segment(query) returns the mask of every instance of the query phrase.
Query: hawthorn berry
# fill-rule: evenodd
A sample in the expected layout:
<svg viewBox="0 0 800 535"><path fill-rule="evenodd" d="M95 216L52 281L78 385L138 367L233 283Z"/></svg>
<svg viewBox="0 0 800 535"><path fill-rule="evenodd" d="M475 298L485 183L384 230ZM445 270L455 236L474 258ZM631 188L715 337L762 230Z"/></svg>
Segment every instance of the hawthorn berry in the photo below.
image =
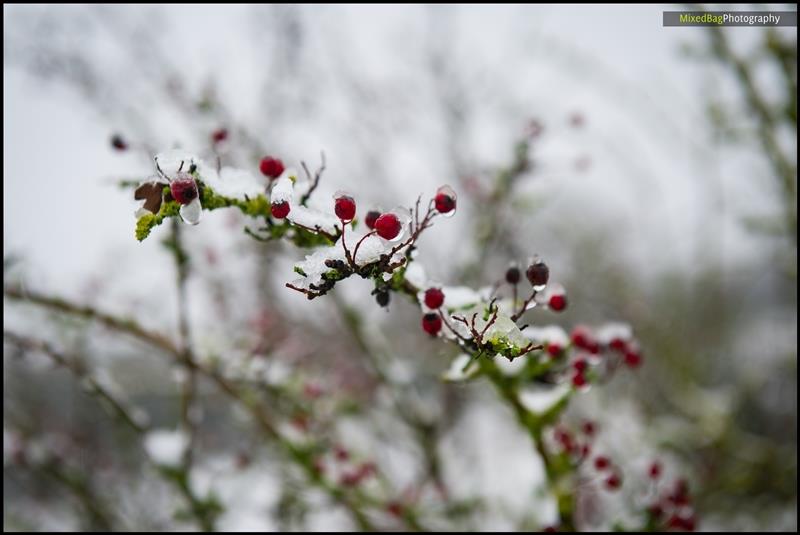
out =
<svg viewBox="0 0 800 535"><path fill-rule="evenodd" d="M627 343L623 338L615 337L610 341L609 346L610 348L620 352L624 352L627 348Z"/></svg>
<svg viewBox="0 0 800 535"><path fill-rule="evenodd" d="M211 136L212 142L216 144L225 141L228 137L228 130L225 128L219 128L213 132Z"/></svg>
<svg viewBox="0 0 800 535"><path fill-rule="evenodd" d="M536 260L530 264L526 271L526 275L533 288L538 291L543 289L547 284L549 277L549 268L542 260Z"/></svg>
<svg viewBox="0 0 800 535"><path fill-rule="evenodd" d="M426 290L424 297L424 302L427 307L431 309L437 309L441 307L444 301L444 294L441 289L437 288L430 288Z"/></svg>
<svg viewBox="0 0 800 535"><path fill-rule="evenodd" d="M175 180L171 181L170 186L170 192L175 201L182 205L187 205L199 196L197 185L193 177L186 173L179 173Z"/></svg>
<svg viewBox="0 0 800 535"><path fill-rule="evenodd" d="M671 516L667 522L667 528L674 530L690 531L690 532L695 530L695 518L691 515L682 515L676 513Z"/></svg>
<svg viewBox="0 0 800 535"><path fill-rule="evenodd" d="M657 461L655 461L650 464L648 471L649 478L654 480L659 478L661 474L662 470L661 464Z"/></svg>
<svg viewBox="0 0 800 535"><path fill-rule="evenodd" d="M385 213L380 215L375 222L375 230L380 237L389 241L397 240L401 233L402 227L400 220L397 215L390 213Z"/></svg>
<svg viewBox="0 0 800 535"><path fill-rule="evenodd" d="M445 185L438 188L434 200L434 204L437 211L444 216L451 216L455 213L457 201L457 197L455 191L449 186Z"/></svg>
<svg viewBox="0 0 800 535"><path fill-rule="evenodd" d="M589 350L594 343L593 336L587 327L583 326L576 326L571 333L571 342L577 347L582 349Z"/></svg>
<svg viewBox="0 0 800 535"><path fill-rule="evenodd" d="M365 224L370 230L374 230L376 221L380 217L381 213L375 210L371 210L366 213L365 219Z"/></svg>
<svg viewBox="0 0 800 535"><path fill-rule="evenodd" d="M624 354L624 361L627 366L631 368L637 368L641 363L642 359L641 355L637 350L633 349L627 349Z"/></svg>
<svg viewBox="0 0 800 535"><path fill-rule="evenodd" d="M550 309L559 312L563 311L567 306L567 297L563 294L554 294L550 296L548 304Z"/></svg>
<svg viewBox="0 0 800 535"><path fill-rule="evenodd" d="M356 204L354 199L350 196L344 193L337 193L335 196L335 215L344 223L348 223L355 218L356 210Z"/></svg>
<svg viewBox="0 0 800 535"><path fill-rule="evenodd" d="M587 385L587 381L585 376L583 372L577 371L572 377L572 383L575 388L581 388Z"/></svg>
<svg viewBox="0 0 800 535"><path fill-rule="evenodd" d="M391 501L386 506L386 511L392 516L398 518L402 516L403 512L403 506L400 502L396 501Z"/></svg>
<svg viewBox="0 0 800 535"><path fill-rule="evenodd" d="M286 217L290 212L291 208L289 203L284 201L280 201L282 202L271 203L271 212L272 216L278 219L282 219Z"/></svg>
<svg viewBox="0 0 800 535"><path fill-rule="evenodd" d="M422 319L422 326L423 330L432 336L436 336L442 328L442 321L441 317L437 314L431 312L424 315Z"/></svg>
<svg viewBox="0 0 800 535"><path fill-rule="evenodd" d="M589 420L585 420L582 425L582 430L584 434L590 437L594 436L596 431L596 427L595 423Z"/></svg>
<svg viewBox="0 0 800 535"><path fill-rule="evenodd" d="M518 284L521 278L521 272L517 265L513 263L507 270L505 276L506 282L513 285Z"/></svg>
<svg viewBox="0 0 800 535"><path fill-rule="evenodd" d="M618 474L614 473L606 477L605 484L606 488L610 490L616 490L620 488L622 484L622 479Z"/></svg>
<svg viewBox="0 0 800 535"><path fill-rule="evenodd" d="M284 172L285 168L283 163L280 159L274 158L270 156L266 156L261 160L259 168L262 173L263 174L271 179L276 179Z"/></svg>
<svg viewBox="0 0 800 535"><path fill-rule="evenodd" d="M552 358L556 358L560 356L563 350L562 346L560 344L552 342L548 342L546 349L548 353Z"/></svg>
<svg viewBox="0 0 800 535"><path fill-rule="evenodd" d="M127 150L128 146L125 140L118 134L114 134L111 139L111 145L115 150L122 151Z"/></svg>
<svg viewBox="0 0 800 535"><path fill-rule="evenodd" d="M601 471L606 469L611 465L610 461L607 457L603 456L597 456L594 460L594 466L596 470Z"/></svg>
<svg viewBox="0 0 800 535"><path fill-rule="evenodd" d="M390 294L387 290L383 290L375 292L376 301L379 306L385 307L389 304L390 300Z"/></svg>
<svg viewBox="0 0 800 535"><path fill-rule="evenodd" d="M583 358L579 358L573 362L573 366L577 373L584 373L588 366L587 360Z"/></svg>

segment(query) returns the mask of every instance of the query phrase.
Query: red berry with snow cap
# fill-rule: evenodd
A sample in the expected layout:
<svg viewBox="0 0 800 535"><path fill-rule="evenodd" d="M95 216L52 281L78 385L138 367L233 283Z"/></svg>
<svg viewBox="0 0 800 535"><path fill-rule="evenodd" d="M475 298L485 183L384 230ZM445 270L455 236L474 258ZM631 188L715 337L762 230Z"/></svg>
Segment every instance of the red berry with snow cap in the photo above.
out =
<svg viewBox="0 0 800 535"><path fill-rule="evenodd" d="M402 229L402 225L398 216L392 213L385 213L380 215L375 222L375 230L380 237L389 241L394 240L400 235Z"/></svg>
<svg viewBox="0 0 800 535"><path fill-rule="evenodd" d="M440 331L442 327L442 319L438 314L434 313L428 313L423 316L422 320L422 324L423 330L432 336L436 336Z"/></svg>
<svg viewBox="0 0 800 535"><path fill-rule="evenodd" d="M285 170L283 163L280 159L274 158L270 156L265 156L260 163L260 172L271 179L277 179Z"/></svg>
<svg viewBox="0 0 800 535"><path fill-rule="evenodd" d="M171 181L170 186L171 194L175 201L182 205L188 204L198 198L199 194L196 182L192 176L186 173L179 173L175 180Z"/></svg>
<svg viewBox="0 0 800 535"><path fill-rule="evenodd" d="M615 490L619 489L622 485L622 480L619 474L614 473L608 476L605 481L605 485L608 490Z"/></svg>
<svg viewBox="0 0 800 535"><path fill-rule="evenodd" d="M444 301L444 294L441 289L437 288L430 288L425 291L424 301L426 306L431 309L437 309L441 307Z"/></svg>
<svg viewBox="0 0 800 535"><path fill-rule="evenodd" d="M559 344L554 342L548 342L546 349L548 353L552 358L556 358L560 356L564 348Z"/></svg>
<svg viewBox="0 0 800 535"><path fill-rule="evenodd" d="M597 456L594 460L594 465L595 469L599 471L603 471L610 467L611 463L608 457L602 456Z"/></svg>
<svg viewBox="0 0 800 535"><path fill-rule="evenodd" d="M337 193L335 197L335 214L342 222L347 223L351 221L355 218L356 210L356 204L354 199L349 195L342 193Z"/></svg>
<svg viewBox="0 0 800 535"><path fill-rule="evenodd" d="M271 204L271 212L272 216L278 219L282 219L286 217L290 212L291 208L289 203L284 201L280 201Z"/></svg>

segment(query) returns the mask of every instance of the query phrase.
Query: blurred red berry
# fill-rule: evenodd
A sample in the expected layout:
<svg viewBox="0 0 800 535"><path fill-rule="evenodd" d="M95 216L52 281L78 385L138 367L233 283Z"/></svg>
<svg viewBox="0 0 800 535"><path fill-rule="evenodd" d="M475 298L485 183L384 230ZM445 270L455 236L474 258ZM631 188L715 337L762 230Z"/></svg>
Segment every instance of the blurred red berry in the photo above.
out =
<svg viewBox="0 0 800 535"><path fill-rule="evenodd" d="M340 445L336 445L334 448L334 457L339 461L345 461L349 459L350 455L347 449Z"/></svg>
<svg viewBox="0 0 800 535"><path fill-rule="evenodd" d="M442 319L438 314L434 313L428 313L423 316L422 321L422 326L425 331L432 336L436 336L442 328Z"/></svg>
<svg viewBox="0 0 800 535"><path fill-rule="evenodd" d="M590 437L595 435L596 429L595 423L589 420L587 420L583 422L582 426L582 430L585 435L590 436Z"/></svg>
<svg viewBox="0 0 800 535"><path fill-rule="evenodd" d="M211 137L214 144L220 143L228 138L228 130L224 128L219 128L213 132Z"/></svg>
<svg viewBox="0 0 800 535"><path fill-rule="evenodd" d="M441 289L437 288L430 288L425 291L424 297L424 301L426 306L431 309L437 309L441 307L444 301L444 294Z"/></svg>
<svg viewBox="0 0 800 535"><path fill-rule="evenodd" d="M128 146L124 139L118 134L114 134L111 139L111 144L114 149L118 151L123 151L127 150Z"/></svg>
<svg viewBox="0 0 800 535"><path fill-rule="evenodd" d="M563 294L553 294L550 298L548 304L551 309L557 312L563 311L567 306L567 297Z"/></svg>
<svg viewBox="0 0 800 535"><path fill-rule="evenodd" d="M560 356L563 350L562 346L560 344L553 342L549 342L546 349L548 353L551 357L556 358Z"/></svg>
<svg viewBox="0 0 800 535"><path fill-rule="evenodd" d="M266 176L272 179L278 178L285 170L283 163L280 159L274 158L270 156L265 156L260 163L260 171Z"/></svg>
<svg viewBox="0 0 800 535"><path fill-rule="evenodd" d="M627 366L631 368L636 368L641 365L642 359L641 355L638 351L629 349L625 352L624 357L624 361Z"/></svg>
<svg viewBox="0 0 800 535"><path fill-rule="evenodd" d="M375 230L375 224L378 218L380 217L381 213L375 210L370 210L372 211L368 211L365 217L365 223L367 227L371 230Z"/></svg>
<svg viewBox="0 0 800 535"><path fill-rule="evenodd" d="M573 367L578 373L582 373L587 369L588 365L587 361L583 358L579 358L573 362Z"/></svg>
<svg viewBox="0 0 800 535"><path fill-rule="evenodd" d="M615 490L619 489L622 485L622 478L617 474L615 473L608 476L605 481L605 485L607 489L611 490Z"/></svg>
<svg viewBox="0 0 800 535"><path fill-rule="evenodd" d="M613 338L609 344L610 348L620 352L624 352L627 347L627 343L624 339L618 338Z"/></svg>
<svg viewBox="0 0 800 535"><path fill-rule="evenodd" d="M649 478L654 479L658 479L662 472L662 465L656 461L651 463L648 470L648 474Z"/></svg>
<svg viewBox="0 0 800 535"><path fill-rule="evenodd" d="M606 470L610 465L610 461L607 457L603 456L597 456L594 460L594 465L597 470L600 471Z"/></svg>
<svg viewBox="0 0 800 535"><path fill-rule="evenodd" d="M393 501L386 504L386 511L391 515L397 518L401 517L403 514L403 505L399 502Z"/></svg>
<svg viewBox="0 0 800 535"><path fill-rule="evenodd" d="M572 378L572 383L575 388L580 388L586 385L587 381L585 376L583 372L576 372Z"/></svg>
<svg viewBox="0 0 800 535"><path fill-rule="evenodd" d="M521 270L515 265L511 265L507 270L505 276L506 282L510 284L518 284L521 278Z"/></svg>

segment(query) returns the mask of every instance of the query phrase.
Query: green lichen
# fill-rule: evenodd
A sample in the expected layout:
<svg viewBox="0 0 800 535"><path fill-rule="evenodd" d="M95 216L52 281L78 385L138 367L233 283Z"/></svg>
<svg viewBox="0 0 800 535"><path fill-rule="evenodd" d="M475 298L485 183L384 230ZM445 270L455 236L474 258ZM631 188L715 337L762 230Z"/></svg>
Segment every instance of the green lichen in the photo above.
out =
<svg viewBox="0 0 800 535"><path fill-rule="evenodd" d="M138 219L135 231L136 239L141 242L149 236L153 228L159 225L166 219L172 217L178 217L180 206L176 201L165 201L162 204L158 214L146 214Z"/></svg>

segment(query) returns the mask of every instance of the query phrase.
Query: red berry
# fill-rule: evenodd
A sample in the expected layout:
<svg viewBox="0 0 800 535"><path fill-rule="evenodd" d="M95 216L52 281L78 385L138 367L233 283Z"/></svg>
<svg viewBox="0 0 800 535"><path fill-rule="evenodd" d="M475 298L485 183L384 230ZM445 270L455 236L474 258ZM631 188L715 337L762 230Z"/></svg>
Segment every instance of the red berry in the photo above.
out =
<svg viewBox="0 0 800 535"><path fill-rule="evenodd" d="M536 289L541 289L546 285L549 279L549 268L542 260L536 260L526 269L526 275L531 285Z"/></svg>
<svg viewBox="0 0 800 535"><path fill-rule="evenodd" d="M636 368L641 365L642 358L639 352L630 349L625 352L624 356L624 360L626 365L631 368Z"/></svg>
<svg viewBox="0 0 800 535"><path fill-rule="evenodd" d="M549 308L557 312L563 311L567 306L567 297L563 294L554 294L549 298Z"/></svg>
<svg viewBox="0 0 800 535"><path fill-rule="evenodd" d="M381 213L375 210L372 210L366 213L365 220L365 224L370 230L374 230L375 226L376 220L380 217Z"/></svg>
<svg viewBox="0 0 800 535"><path fill-rule="evenodd" d="M547 352L551 357L556 358L560 356L563 350L560 344L551 342L547 344Z"/></svg>
<svg viewBox="0 0 800 535"><path fill-rule="evenodd" d="M558 527L556 526L547 526L541 531L546 532L558 532Z"/></svg>
<svg viewBox="0 0 800 535"><path fill-rule="evenodd" d="M349 452L343 447L337 444L334 448L334 454L335 458L339 461L345 461L349 459Z"/></svg>
<svg viewBox="0 0 800 535"><path fill-rule="evenodd" d="M457 197L454 191L448 186L442 186L437 191L434 201L435 207L438 212L444 215L451 215L456 211Z"/></svg>
<svg viewBox="0 0 800 535"><path fill-rule="evenodd" d="M579 388L584 387L587 383L585 376L583 372L578 371L573 375L572 379L572 383L574 387Z"/></svg>
<svg viewBox="0 0 800 535"><path fill-rule="evenodd" d="M506 282L510 284L516 284L520 282L521 276L521 270L515 265L513 265L507 269L505 276Z"/></svg>
<svg viewBox="0 0 800 535"><path fill-rule="evenodd" d="M575 370L579 373L582 373L587 369L588 365L587 361L583 358L579 358L573 362L573 366Z"/></svg>
<svg viewBox="0 0 800 535"><path fill-rule="evenodd" d="M227 139L228 135L228 130L224 128L221 128L214 131L211 136L213 143L219 143Z"/></svg>
<svg viewBox="0 0 800 535"><path fill-rule="evenodd" d="M622 484L622 479L618 474L614 473L606 478L605 483L606 488L610 490L616 490L620 488Z"/></svg>
<svg viewBox="0 0 800 535"><path fill-rule="evenodd" d="M335 214L341 221L346 223L351 221L355 218L356 210L356 204L353 198L347 195L343 194L337 196L335 200Z"/></svg>
<svg viewBox="0 0 800 535"><path fill-rule="evenodd" d="M199 194L196 182L192 176L182 172L177 178L170 183L170 188L171 194L175 201L182 205L188 204L197 198Z"/></svg>
<svg viewBox="0 0 800 535"><path fill-rule="evenodd" d="M260 171L266 176L272 179L278 178L285 170L282 160L269 156L265 156L260 163Z"/></svg>
<svg viewBox="0 0 800 535"><path fill-rule="evenodd" d="M397 518L401 517L403 513L403 507L401 503L396 501L391 501L386 506L386 511L391 515Z"/></svg>
<svg viewBox="0 0 800 535"><path fill-rule="evenodd" d="M619 338L615 338L610 341L609 346L610 348L620 352L624 352L627 347L627 342L623 339Z"/></svg>
<svg viewBox="0 0 800 535"><path fill-rule="evenodd" d="M648 470L648 474L651 479L657 479L660 477L662 470L661 464L655 460L650 466Z"/></svg>
<svg viewBox="0 0 800 535"><path fill-rule="evenodd" d="M426 306L431 309L437 309L441 307L444 301L444 294L441 289L437 288L429 288L425 293L424 297L424 301Z"/></svg>
<svg viewBox="0 0 800 535"><path fill-rule="evenodd" d="M380 215L375 222L375 229L379 236L387 240L393 240L398 237L402 229L401 223L398 217L392 213L385 213Z"/></svg>
<svg viewBox="0 0 800 535"><path fill-rule="evenodd" d="M664 512L662 506L657 503L649 506L647 510L651 517L656 520L660 519Z"/></svg>
<svg viewBox="0 0 800 535"><path fill-rule="evenodd" d="M695 520L692 515L688 515L684 516L679 514L673 514L667 522L667 528L669 529L687 531L695 531Z"/></svg>
<svg viewBox="0 0 800 535"><path fill-rule="evenodd" d="M128 146L124 139L120 135L116 134L111 137L111 144L113 148L119 151L127 150Z"/></svg>
<svg viewBox="0 0 800 535"><path fill-rule="evenodd" d="M607 457L603 456L597 456L594 461L594 465L597 470L602 471L606 469L611 465L610 461Z"/></svg>
<svg viewBox="0 0 800 535"><path fill-rule="evenodd" d="M585 326L577 326L572 330L571 337L572 343L577 347L582 349L589 350L596 344L590 331Z"/></svg>
<svg viewBox="0 0 800 535"><path fill-rule="evenodd" d="M596 429L595 423L589 420L588 420L583 423L582 428L583 432L588 436L594 436Z"/></svg>
<svg viewBox="0 0 800 535"><path fill-rule="evenodd" d="M432 336L436 336L442 327L442 319L438 314L434 313L428 313L423 316L422 321L422 327L426 332Z"/></svg>
<svg viewBox="0 0 800 535"><path fill-rule="evenodd" d="M286 217L289 213L291 209L290 204L284 201L279 202L271 204L271 212L272 216L278 219L282 219Z"/></svg>

